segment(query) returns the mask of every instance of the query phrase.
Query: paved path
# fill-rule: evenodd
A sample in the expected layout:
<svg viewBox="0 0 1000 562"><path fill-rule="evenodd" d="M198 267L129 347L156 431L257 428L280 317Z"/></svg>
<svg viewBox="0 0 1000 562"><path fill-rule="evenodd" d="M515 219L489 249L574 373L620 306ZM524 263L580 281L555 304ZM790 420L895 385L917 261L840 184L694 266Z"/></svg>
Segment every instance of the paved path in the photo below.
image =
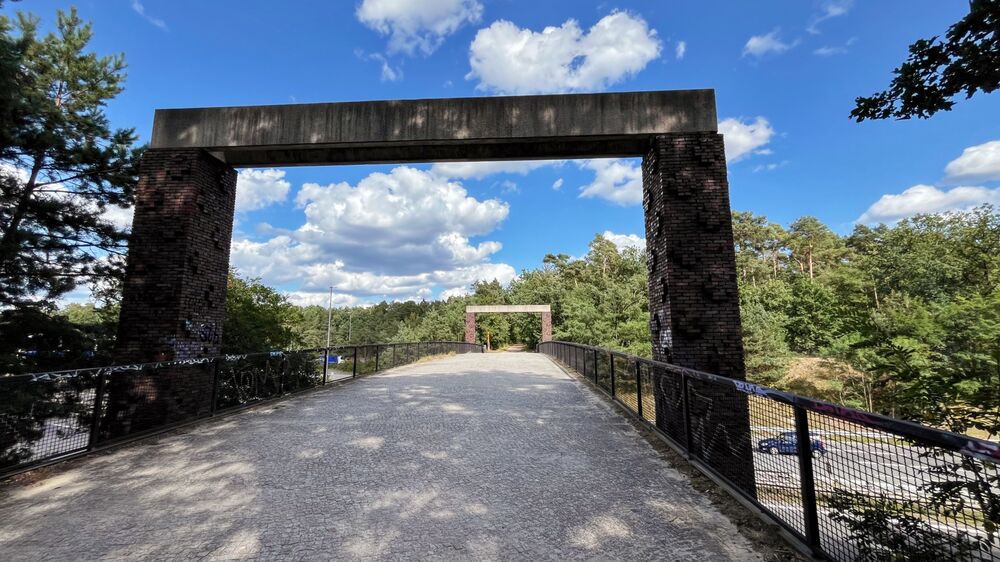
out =
<svg viewBox="0 0 1000 562"><path fill-rule="evenodd" d="M500 559L753 560L758 558L737 531L636 433L626 420L543 356L534 354L468 354L408 367L195 426L186 432L150 439L109 454L83 460L78 466L29 486L8 486L0 491L0 560L183 559Z"/></svg>

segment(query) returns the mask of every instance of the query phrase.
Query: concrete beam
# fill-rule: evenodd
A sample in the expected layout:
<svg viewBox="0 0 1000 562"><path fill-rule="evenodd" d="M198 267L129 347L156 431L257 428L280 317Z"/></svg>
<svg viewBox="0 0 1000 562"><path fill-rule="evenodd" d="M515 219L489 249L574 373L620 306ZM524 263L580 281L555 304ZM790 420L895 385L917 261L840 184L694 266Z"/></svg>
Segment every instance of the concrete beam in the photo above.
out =
<svg viewBox="0 0 1000 562"><path fill-rule="evenodd" d="M551 309L550 305L470 305L466 307L466 314L473 313L550 313Z"/></svg>
<svg viewBox="0 0 1000 562"><path fill-rule="evenodd" d="M203 148L231 166L301 165L478 160L638 156L647 153L652 136L679 133L717 132L714 89L590 94L461 98L156 110L151 143L152 149Z"/></svg>

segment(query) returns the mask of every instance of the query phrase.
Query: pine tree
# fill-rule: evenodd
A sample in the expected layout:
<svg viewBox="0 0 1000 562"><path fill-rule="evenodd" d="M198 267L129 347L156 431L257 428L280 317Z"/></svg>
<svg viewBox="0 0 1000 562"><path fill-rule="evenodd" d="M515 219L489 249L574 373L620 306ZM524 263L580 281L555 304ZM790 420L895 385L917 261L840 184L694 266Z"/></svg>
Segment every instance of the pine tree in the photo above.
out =
<svg viewBox="0 0 1000 562"><path fill-rule="evenodd" d="M39 19L19 12L15 21L0 16L0 65L5 69L0 104L0 301L0 309L50 309L57 298L84 282L100 280L120 268L126 233L106 216L106 211L129 207L136 179L135 168L139 151L132 147L137 139L132 129L112 130L103 108L122 90L125 65L123 55L100 57L86 50L93 31L73 10L58 13L56 31L40 38L37 33Z"/></svg>

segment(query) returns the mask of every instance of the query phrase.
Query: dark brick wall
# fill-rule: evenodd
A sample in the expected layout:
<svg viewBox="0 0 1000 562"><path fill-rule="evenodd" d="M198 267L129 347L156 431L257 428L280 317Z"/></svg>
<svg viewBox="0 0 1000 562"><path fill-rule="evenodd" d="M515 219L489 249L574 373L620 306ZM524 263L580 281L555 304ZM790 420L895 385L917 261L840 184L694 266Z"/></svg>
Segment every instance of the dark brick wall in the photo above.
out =
<svg viewBox="0 0 1000 562"><path fill-rule="evenodd" d="M199 148L186 150L149 150L143 157L137 194L116 348L116 359L120 362L135 362L216 356L220 351L236 187L236 171Z"/></svg>
<svg viewBox="0 0 1000 562"><path fill-rule="evenodd" d="M476 331L476 314L467 312L465 316L465 342L475 344L477 336Z"/></svg>
<svg viewBox="0 0 1000 562"><path fill-rule="evenodd" d="M742 379L745 375L728 185L722 135L706 134L658 136L643 161L643 186L649 273L649 295L654 359L709 372Z"/></svg>
<svg viewBox="0 0 1000 562"><path fill-rule="evenodd" d="M745 373L734 248L723 136L711 133L656 136L642 164L649 279L650 323L654 360L744 380ZM690 441L691 453L751 495L755 494L747 397L727 388L691 381L685 390L679 376L663 372L654 388L657 426L668 433ZM684 435L683 409L685 391L690 415L690 436Z"/></svg>

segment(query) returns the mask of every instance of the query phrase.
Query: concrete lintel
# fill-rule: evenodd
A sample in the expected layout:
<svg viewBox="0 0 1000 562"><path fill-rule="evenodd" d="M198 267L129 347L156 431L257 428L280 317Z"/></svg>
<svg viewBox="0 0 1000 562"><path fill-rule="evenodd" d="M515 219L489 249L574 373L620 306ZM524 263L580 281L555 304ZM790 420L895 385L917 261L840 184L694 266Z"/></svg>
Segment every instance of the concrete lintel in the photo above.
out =
<svg viewBox="0 0 1000 562"><path fill-rule="evenodd" d="M552 311L550 305L471 305L466 307L466 313L548 313Z"/></svg>
<svg viewBox="0 0 1000 562"><path fill-rule="evenodd" d="M524 159L641 155L647 150L651 136L678 133L717 132L714 90L690 90L409 100L156 110L151 145L153 149L204 148L232 166L309 165L413 161Z"/></svg>

